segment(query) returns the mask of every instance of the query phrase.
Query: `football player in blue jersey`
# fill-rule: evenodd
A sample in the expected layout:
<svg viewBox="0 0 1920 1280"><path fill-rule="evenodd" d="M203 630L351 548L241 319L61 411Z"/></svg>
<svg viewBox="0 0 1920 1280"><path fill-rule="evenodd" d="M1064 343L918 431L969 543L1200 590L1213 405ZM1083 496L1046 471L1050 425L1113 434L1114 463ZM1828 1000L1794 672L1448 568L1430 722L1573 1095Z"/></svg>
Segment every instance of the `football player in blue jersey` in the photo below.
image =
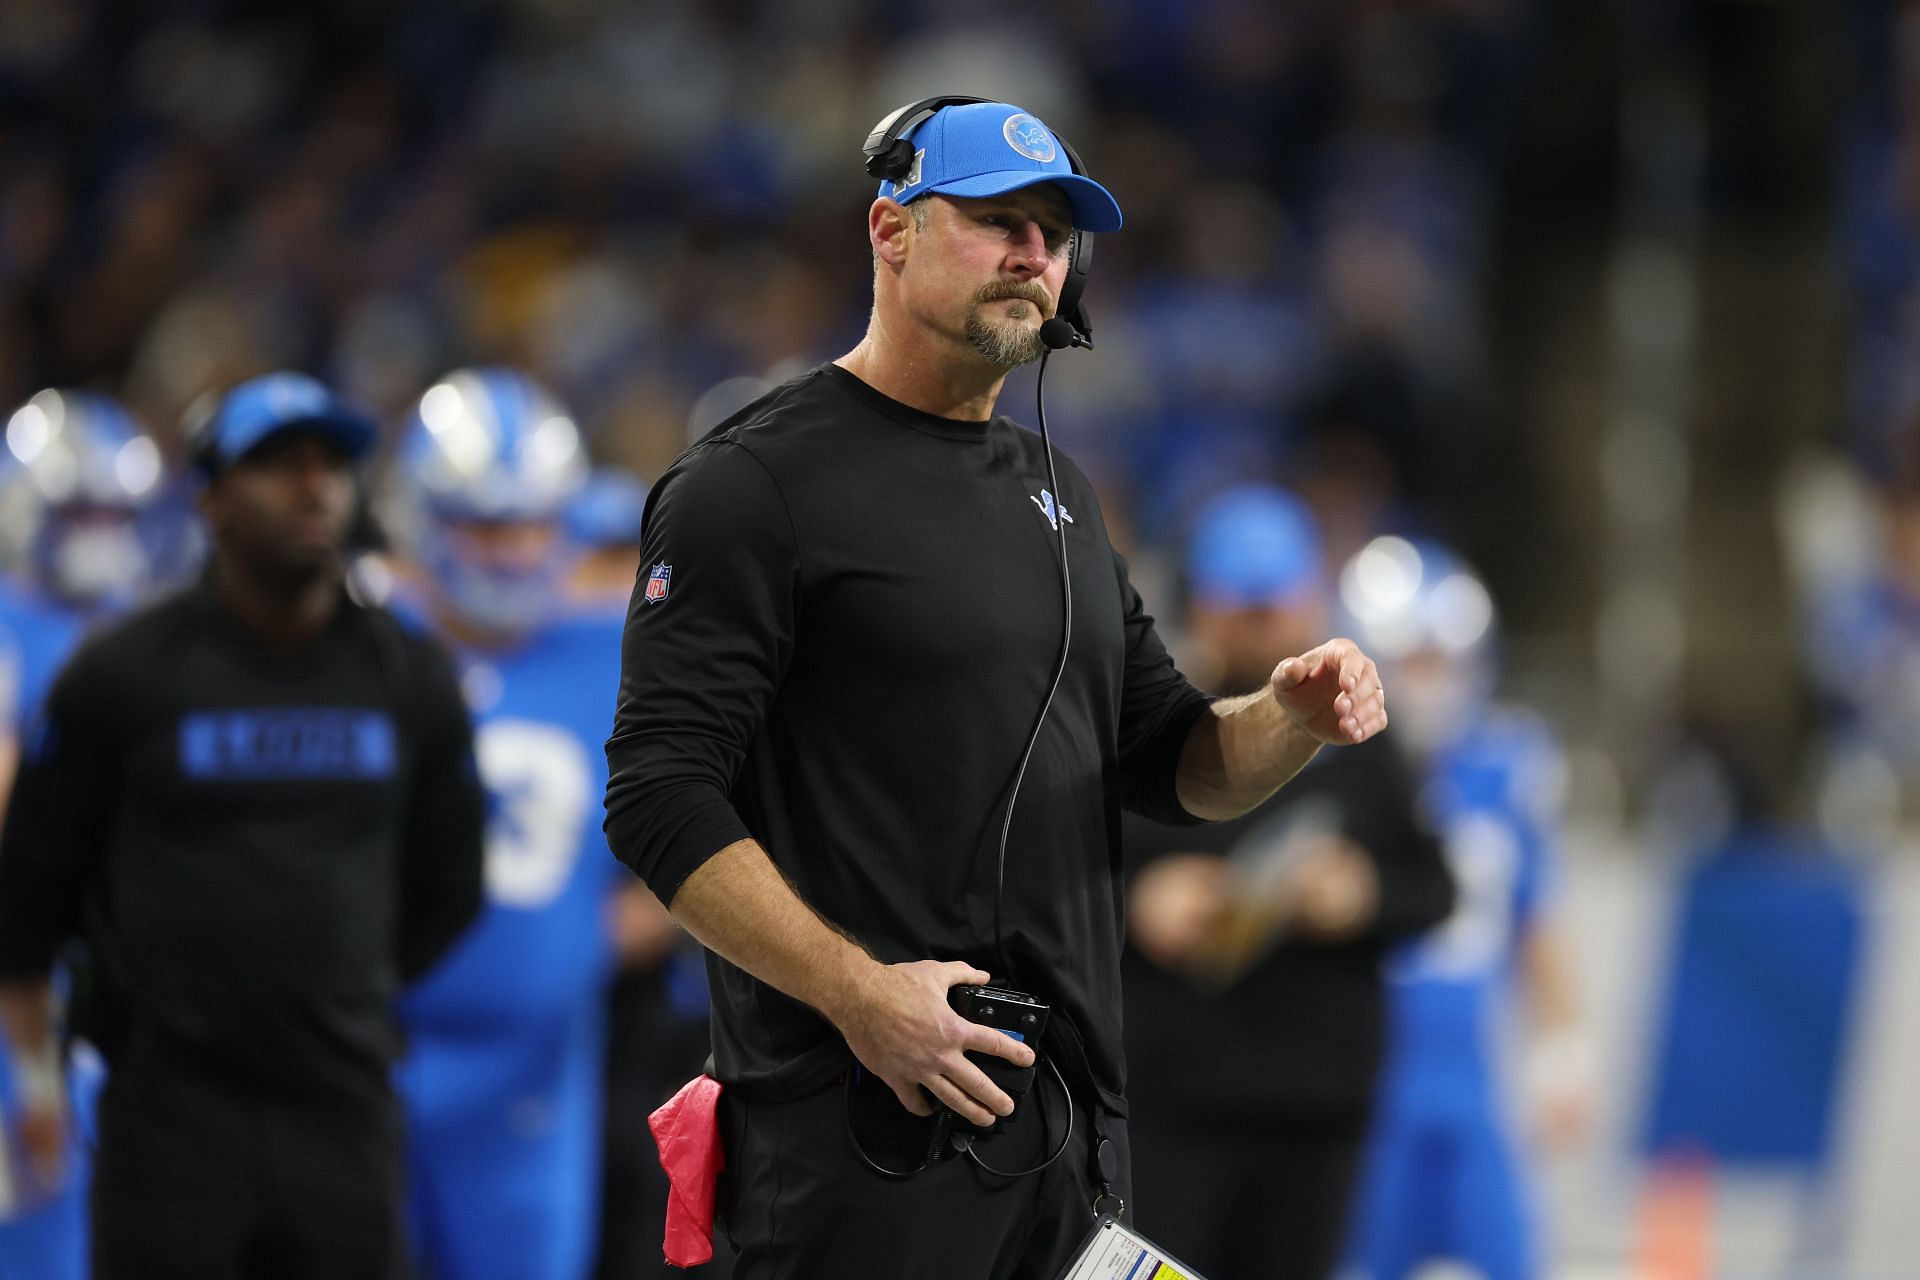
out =
<svg viewBox="0 0 1920 1280"><path fill-rule="evenodd" d="M477 760L490 800L486 858L487 908L453 952L409 993L402 1006L411 1046L398 1080L407 1107L415 1251L427 1275L443 1280L538 1276L550 1280L584 1276L592 1266L598 1224L605 993L615 961L613 896L627 874L608 853L600 823L608 695L618 685L621 619L605 610L568 610L564 588L578 553L564 518L588 477L588 459L574 421L550 395L523 374L495 367L452 372L421 395L397 442L389 523L419 578L413 601L455 653L476 727Z"/></svg>
<svg viewBox="0 0 1920 1280"><path fill-rule="evenodd" d="M88 623L133 604L151 584L153 564L145 521L162 492L165 471L160 449L124 408L104 394L48 388L11 413L6 426L6 449L0 452L0 538L12 552L17 572L0 582L0 622L9 640L11 729L32 712Z"/></svg>
<svg viewBox="0 0 1920 1280"><path fill-rule="evenodd" d="M163 489L164 469L160 449L125 409L105 394L47 388L8 415L0 464L0 537L12 553L15 571L0 582L0 797L9 790L24 728L38 709L55 676L90 624L132 605L152 583L152 563L145 523ZM85 1270L85 1100L99 1084L98 1058L80 1045L65 1070L57 1059L18 1063L0 1030L0 1280L80 1277ZM82 1124L48 1124L46 1113L66 1108L70 1097Z"/></svg>
<svg viewBox="0 0 1920 1280"><path fill-rule="evenodd" d="M1442 840L1460 894L1454 913L1441 928L1404 948L1392 968L1392 1040L1355 1223L1354 1259L1368 1280L1403 1280L1438 1259L1465 1264L1487 1280L1522 1280L1544 1274L1536 1213L1531 1206L1514 1102L1527 1094L1538 1136L1552 1146L1576 1138L1584 1125L1588 1071L1563 942L1549 907L1564 769L1554 736L1542 720L1521 708L1495 704L1497 621L1487 589L1451 551L1431 541L1381 537L1365 546L1341 571L1340 602L1356 640L1374 655L1393 694L1394 737L1422 771L1424 805ZM1506 1047L1517 995L1527 1016L1528 1087L1515 1090Z"/></svg>

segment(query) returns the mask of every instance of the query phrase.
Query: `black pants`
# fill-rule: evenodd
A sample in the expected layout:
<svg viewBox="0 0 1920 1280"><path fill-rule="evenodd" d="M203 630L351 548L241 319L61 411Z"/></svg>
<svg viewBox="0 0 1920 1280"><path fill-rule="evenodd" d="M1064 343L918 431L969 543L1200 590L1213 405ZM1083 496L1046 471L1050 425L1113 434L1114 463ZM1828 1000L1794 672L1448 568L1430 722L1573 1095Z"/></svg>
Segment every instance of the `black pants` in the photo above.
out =
<svg viewBox="0 0 1920 1280"><path fill-rule="evenodd" d="M303 1106L245 1097L186 1071L141 1067L114 1071L103 1094L92 1193L92 1276L97 1280L329 1280L347 1277L396 1280L406 1275L400 1117L390 1102L361 1110L342 1104Z"/></svg>
<svg viewBox="0 0 1920 1280"><path fill-rule="evenodd" d="M1175 1127L1152 1123L1142 1113L1135 1128L1135 1185L1139 1198L1137 1228L1210 1280L1324 1280L1335 1272L1344 1254L1351 1203L1368 1127L1364 1112L1304 1117L1292 1122L1191 1123Z"/></svg>
<svg viewBox="0 0 1920 1280"><path fill-rule="evenodd" d="M849 1091L840 1083L796 1100L782 1103L751 1102L730 1093L722 1099L721 1116L727 1166L718 1191L725 1237L737 1251L734 1280L818 1280L829 1276L881 1280L1053 1280L1093 1224L1092 1202L1098 1190L1091 1168L1093 1126L1084 1105L1076 1106L1071 1138L1059 1159L1042 1172L1009 1179L985 1172L962 1155L940 1161L904 1181L889 1179L865 1167L849 1136ZM1049 1072L1043 1085L1023 1099L1001 1132L978 1143L978 1154L1001 1169L1018 1170L1040 1163L1066 1133L1067 1105ZM908 1114L884 1087L869 1080L851 1090L853 1125L869 1155L888 1168L919 1163L932 1122ZM1116 1195L1129 1197L1126 1125L1108 1117L1103 1126L1117 1157Z"/></svg>

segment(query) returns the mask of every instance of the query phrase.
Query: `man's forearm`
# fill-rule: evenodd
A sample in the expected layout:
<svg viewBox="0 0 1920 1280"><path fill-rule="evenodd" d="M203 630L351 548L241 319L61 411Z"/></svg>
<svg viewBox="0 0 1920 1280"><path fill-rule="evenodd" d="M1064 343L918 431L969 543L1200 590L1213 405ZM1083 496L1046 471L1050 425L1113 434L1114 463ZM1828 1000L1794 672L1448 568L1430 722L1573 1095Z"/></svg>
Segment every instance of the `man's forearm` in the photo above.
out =
<svg viewBox="0 0 1920 1280"><path fill-rule="evenodd" d="M1257 693L1213 703L1208 713L1198 717L1188 735L1176 774L1176 793L1183 808L1194 817L1212 821L1234 818L1254 808L1292 777L1317 753L1320 743L1290 719L1268 689Z"/></svg>
<svg viewBox="0 0 1920 1280"><path fill-rule="evenodd" d="M670 913L703 945L762 981L816 1009L837 1024L863 979L880 965L863 948L827 923L795 893L757 841L743 840L727 846L688 876L673 896Z"/></svg>

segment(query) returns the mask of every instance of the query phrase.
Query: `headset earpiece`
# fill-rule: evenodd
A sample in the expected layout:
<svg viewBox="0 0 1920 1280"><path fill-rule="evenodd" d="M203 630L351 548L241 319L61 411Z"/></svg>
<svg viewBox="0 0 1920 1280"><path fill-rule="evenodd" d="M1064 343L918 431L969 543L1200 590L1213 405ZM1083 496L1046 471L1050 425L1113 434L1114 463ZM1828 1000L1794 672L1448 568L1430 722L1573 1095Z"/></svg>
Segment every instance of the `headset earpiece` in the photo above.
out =
<svg viewBox="0 0 1920 1280"><path fill-rule="evenodd" d="M906 135L945 106L987 103L990 99L968 96L945 95L926 98L905 104L881 119L870 133L862 148L867 173L876 179L896 182L910 171L915 149Z"/></svg>
<svg viewBox="0 0 1920 1280"><path fill-rule="evenodd" d="M869 176L879 180L897 182L910 170L914 149L909 141L897 138L883 153L868 156L865 167Z"/></svg>

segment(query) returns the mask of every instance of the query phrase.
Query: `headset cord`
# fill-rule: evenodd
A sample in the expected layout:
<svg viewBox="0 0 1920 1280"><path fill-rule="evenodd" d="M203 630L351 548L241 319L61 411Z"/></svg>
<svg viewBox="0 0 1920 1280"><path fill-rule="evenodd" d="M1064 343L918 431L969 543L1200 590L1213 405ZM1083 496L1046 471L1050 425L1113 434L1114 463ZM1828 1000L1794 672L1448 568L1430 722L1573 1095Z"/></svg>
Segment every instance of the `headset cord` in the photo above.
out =
<svg viewBox="0 0 1920 1280"><path fill-rule="evenodd" d="M1049 349L1041 358L1036 385L1037 418L1046 460L1048 487L1054 510L1046 512L1057 534L1062 587L1062 633L1059 654L1050 684L1020 759L1009 794L998 845L994 913L994 943L996 960L1004 980L1015 980L1005 951L1002 921L1006 856L1011 824L1024 775L1064 673L1068 658L1072 635L1072 593L1066 529L1067 522L1048 431L1044 403L1044 382L1051 353Z"/></svg>
<svg viewBox="0 0 1920 1280"><path fill-rule="evenodd" d="M843 1075L843 1124L851 1146L861 1161L873 1172L891 1180L904 1181L926 1169L932 1161L930 1157L922 1159L921 1163L911 1168L902 1170L890 1169L880 1164L870 1157L862 1145L853 1125L853 1092L856 1075L865 1069L857 1063Z"/></svg>
<svg viewBox="0 0 1920 1280"><path fill-rule="evenodd" d="M977 1143L969 1143L966 1152L970 1160L984 1171L1006 1179L1015 1179L1038 1173L1049 1167L1063 1155L1073 1136L1075 1120L1074 1104L1071 1092L1053 1059L1048 1056L1046 1063L1059 1086L1067 1108L1067 1121L1065 1130L1057 1146L1040 1163L1029 1168L1015 1171L1002 1170L985 1161L979 1154ZM1051 1127L1037 1087L1033 1095L1035 1106L1039 1109L1043 1127L1043 1150Z"/></svg>
<svg viewBox="0 0 1920 1280"><path fill-rule="evenodd" d="M1045 1061L1059 1087L1067 1109L1067 1121L1064 1133L1051 1152L1038 1164L1026 1169L1011 1171L1002 1170L979 1157L977 1142L968 1141L964 1149L968 1158L981 1169L991 1174L1011 1180L1035 1174L1051 1166L1064 1154L1073 1137L1076 1118L1072 1094L1056 1064L1050 1057ZM874 1160L863 1147L853 1125L853 1089L856 1072L864 1069L857 1066L843 1076L843 1113L844 1125L850 1144L858 1157L872 1172L891 1180L904 1181L925 1170L932 1162L931 1155L909 1170L890 1169ZM1039 1090L1033 1092L1033 1102L1042 1117L1043 1150L1051 1136L1051 1124Z"/></svg>

